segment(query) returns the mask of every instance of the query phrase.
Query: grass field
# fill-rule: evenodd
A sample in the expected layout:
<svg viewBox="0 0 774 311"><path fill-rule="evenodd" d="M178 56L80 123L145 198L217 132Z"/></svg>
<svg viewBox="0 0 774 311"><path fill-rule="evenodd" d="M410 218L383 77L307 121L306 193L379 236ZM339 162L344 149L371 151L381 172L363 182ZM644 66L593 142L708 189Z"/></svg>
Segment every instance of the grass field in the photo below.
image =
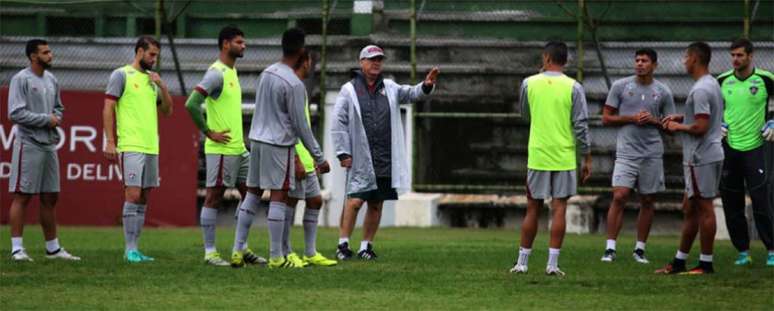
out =
<svg viewBox="0 0 774 311"><path fill-rule="evenodd" d="M715 260L717 273L709 276L653 276L652 271L671 258L675 250L677 237L653 237L648 246L648 253L653 263L643 266L632 261L628 253L634 238L626 235L619 240L620 259L611 265L599 262L604 241L601 235L568 235L559 262L567 276L561 279L543 275L547 253L546 232L540 232L530 263L530 274L514 275L507 273L515 257L517 233L511 230L433 229L385 229L379 232L376 249L380 257L378 262L347 261L331 268L309 268L301 270L272 270L255 266L242 269L208 267L203 264L199 228L173 229L145 229L140 249L157 259L154 263L130 265L122 261L122 236L120 228L60 228L60 239L71 252L84 258L80 263L47 261L43 256L43 245L39 226L28 226L24 243L35 262L18 264L10 261L8 227L0 227L0 310L100 309L167 310L190 309L304 309L560 309L741 310L774 310L774 268L765 268L763 249L757 241L753 250L755 264L751 267L734 267L731 263L736 254L728 241L718 242ZM251 234L251 248L263 256L268 252L267 232L262 228L255 228ZM337 236L335 229L321 229L319 248L330 256ZM218 246L222 253L228 254L233 236L232 228L218 228ZM297 226L292 234L296 251L303 247L302 230ZM698 257L694 248L691 261Z"/></svg>

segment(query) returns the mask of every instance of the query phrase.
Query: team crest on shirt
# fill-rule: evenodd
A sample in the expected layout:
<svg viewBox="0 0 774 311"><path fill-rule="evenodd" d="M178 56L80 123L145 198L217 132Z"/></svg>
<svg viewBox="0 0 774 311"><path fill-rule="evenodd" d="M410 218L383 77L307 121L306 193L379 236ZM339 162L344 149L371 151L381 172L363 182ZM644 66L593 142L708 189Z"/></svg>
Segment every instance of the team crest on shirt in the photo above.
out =
<svg viewBox="0 0 774 311"><path fill-rule="evenodd" d="M134 180L136 176L136 174L132 173L131 172L128 176L129 181L130 180Z"/></svg>
<svg viewBox="0 0 774 311"><path fill-rule="evenodd" d="M134 85L135 89L139 89L139 85L136 83L132 84Z"/></svg>
<svg viewBox="0 0 774 311"><path fill-rule="evenodd" d="M752 95L756 95L758 91L759 90L757 86L752 86L749 88Z"/></svg>
<svg viewBox="0 0 774 311"><path fill-rule="evenodd" d="M234 83L233 82L229 82L229 86L233 88L234 87Z"/></svg>

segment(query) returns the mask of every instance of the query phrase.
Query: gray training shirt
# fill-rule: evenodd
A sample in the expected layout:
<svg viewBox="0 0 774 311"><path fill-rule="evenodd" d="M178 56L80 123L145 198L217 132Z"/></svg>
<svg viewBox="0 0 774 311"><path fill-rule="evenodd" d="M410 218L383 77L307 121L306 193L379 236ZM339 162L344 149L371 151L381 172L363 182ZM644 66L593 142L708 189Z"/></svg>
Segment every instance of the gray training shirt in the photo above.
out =
<svg viewBox="0 0 774 311"><path fill-rule="evenodd" d="M197 88L204 90L210 98L217 100L222 91L223 81L223 75L222 71L214 67L210 67L206 72L204 76L197 86Z"/></svg>
<svg viewBox="0 0 774 311"><path fill-rule="evenodd" d="M42 145L55 145L59 140L59 136L55 128L49 127L52 113L62 120L64 108L62 103L57 79L49 71L45 71L42 77L38 76L29 68L25 68L12 77L9 88L8 109L8 118L17 125L17 139L32 141Z"/></svg>
<svg viewBox="0 0 774 311"><path fill-rule="evenodd" d="M581 154L586 154L590 153L591 141L588 126L588 111L587 104L583 87L579 83L575 82L573 86L572 95L572 121L574 133L576 138L579 143L578 147ZM521 107L522 117L529 120L529 103L527 94L528 78L522 82L520 89L519 103ZM564 74L560 72L549 71L542 73L549 76L559 76Z"/></svg>
<svg viewBox="0 0 774 311"><path fill-rule="evenodd" d="M106 95L114 100L118 101L123 93L126 80L126 73L123 67L116 69L112 72L107 85L106 90ZM157 96L157 104L161 103L162 99L162 96ZM154 83L154 88L158 94L159 92L158 88Z"/></svg>
<svg viewBox="0 0 774 311"><path fill-rule="evenodd" d="M264 70L260 77L256 91L255 111L253 115L249 137L252 140L274 145L292 147L300 140L312 156L317 164L321 163L325 160L322 151L314 137L305 115L305 104L306 90L302 81L298 78L290 67L282 63L275 63Z"/></svg>
<svg viewBox="0 0 774 311"><path fill-rule="evenodd" d="M697 118L708 118L709 122L709 130L703 135L697 136L686 133L682 133L683 143L683 164L688 165L697 166L721 161L725 158L721 142L722 137L721 128L724 108L724 104L720 87L717 81L711 75L707 74L696 81L689 93L686 102L683 124L694 124Z"/></svg>
<svg viewBox="0 0 774 311"><path fill-rule="evenodd" d="M675 106L672 92L666 85L655 79L648 85L643 85L638 83L635 75L614 81L607 98L606 106L617 109L619 115L624 116L636 115L641 111L647 111L659 120L664 116L675 113ZM626 159L653 158L659 158L663 156L664 149L661 134L658 126L649 124L642 126L635 124L626 124L619 129L617 138L616 157Z"/></svg>

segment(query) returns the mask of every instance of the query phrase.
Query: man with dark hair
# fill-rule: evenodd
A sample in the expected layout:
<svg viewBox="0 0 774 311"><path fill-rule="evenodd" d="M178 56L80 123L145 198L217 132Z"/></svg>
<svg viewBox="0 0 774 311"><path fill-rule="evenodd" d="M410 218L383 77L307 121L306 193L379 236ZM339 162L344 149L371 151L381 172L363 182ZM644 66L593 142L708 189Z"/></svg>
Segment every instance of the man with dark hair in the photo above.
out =
<svg viewBox="0 0 774 311"><path fill-rule="evenodd" d="M717 195L724 155L721 143L722 135L721 130L723 107L723 97L718 83L710 74L708 69L711 57L710 47L704 42L691 43L685 53L684 64L686 71L696 82L688 94L683 115L671 115L662 119L663 128L671 133L682 132L685 191L683 202L684 220L679 248L672 262L656 272L666 274L686 273L691 274L700 274L713 273L713 247L716 230L716 220L714 211L713 200ZM686 272L686 260L697 233L700 233L701 252L698 266Z"/></svg>
<svg viewBox="0 0 774 311"><path fill-rule="evenodd" d="M270 258L268 264L269 268L302 268L297 262L289 260L282 255L282 235L286 225L288 191L295 189L293 162L295 155L293 146L300 140L310 153L319 172L326 173L330 168L311 130L304 111L306 89L304 83L297 77L292 68L304 52L304 32L297 28L286 30L282 37L283 53L282 60L266 68L260 76L256 91L255 111L253 115L249 137L251 141L249 170L247 180L248 192L240 207L238 216L234 249L243 249L254 215L257 211L259 201L264 189L270 191L270 201L268 217L268 225L270 241ZM232 264L238 259L239 253L232 257Z"/></svg>
<svg viewBox="0 0 774 311"><path fill-rule="evenodd" d="M59 163L56 146L60 139L56 128L61 126L64 108L60 96L58 81L50 71L53 55L46 41L38 39L27 41L25 53L31 65L15 74L10 81L8 99L8 119L17 127L11 159L11 172L9 180L9 192L14 194L9 213L11 240L12 244L11 255L13 261L34 261L28 255L23 245L23 233L26 209L34 196L38 194L40 202L40 220L44 235L46 248L46 259L80 260L80 258L72 255L58 244L55 207L60 189Z"/></svg>
<svg viewBox="0 0 774 311"><path fill-rule="evenodd" d="M747 220L745 214L745 187L750 195L756 227L761 240L768 251L767 266L774 266L774 231L772 209L768 191L769 186L766 160L765 141L774 141L774 120L766 121L768 101L774 97L774 75L767 71L753 66L753 43L746 39L738 39L731 44L730 53L734 69L721 74L717 79L720 85L725 103L723 131L725 138L723 145L725 153L725 157L720 187L726 223L732 243L739 252L735 265L748 265L753 262L749 253L750 241Z"/></svg>
<svg viewBox="0 0 774 311"><path fill-rule="evenodd" d="M204 145L206 168L206 192L204 204L200 213L200 224L202 228L205 253L204 260L206 264L217 266L230 266L229 262L222 259L215 246L217 215L226 187L237 188L243 198L245 197L247 172L249 163L249 156L243 138L242 113L242 92L235 65L237 58L242 58L246 48L244 36L241 30L232 26L226 26L220 32L218 39L220 50L219 58L209 68L186 102L186 108L197 127L206 137ZM252 264L266 262L263 258L256 256L245 244L244 249L234 250L241 253L240 260L235 266L241 267L246 262ZM206 104L206 118L203 116L202 104Z"/></svg>
<svg viewBox="0 0 774 311"><path fill-rule="evenodd" d="M648 263L645 254L645 246L652 222L654 212L652 195L665 190L663 160L664 149L660 132L660 119L675 112L674 100L670 88L652 77L657 66L657 54L654 50L647 48L638 50L634 54L635 75L615 81L610 89L603 112L603 124L607 126L619 126L616 150L616 159L612 177L613 197L607 216L607 238L605 252L601 260L605 262L613 262L616 257L616 241L622 225L623 210L633 189L637 190L641 202L637 226L637 239L632 256L639 263Z"/></svg>
<svg viewBox="0 0 774 311"><path fill-rule="evenodd" d="M147 51L149 50L151 46L155 46L156 48L160 49L161 47L160 43L154 38L149 36L140 36L136 42L134 50L136 54L140 49Z"/></svg>
<svg viewBox="0 0 774 311"><path fill-rule="evenodd" d="M295 175L295 188L289 192L286 213L286 225L282 236L283 254L288 260L295 261L297 265L332 266L338 263L334 260L328 259L317 251L316 247L317 229L319 215L323 202L319 182L313 158L300 141L294 146L296 154L294 163ZM304 200L305 204L304 208L303 221L305 248L303 258L293 252L290 241L290 232L295 216L295 208L300 200ZM306 49L293 68L299 79L303 81L309 77L314 69L314 63L310 52ZM307 122L311 124L308 99L309 95L305 94L305 113Z"/></svg>
<svg viewBox="0 0 774 311"><path fill-rule="evenodd" d="M417 102L431 93L435 87L439 70L436 66L431 69L422 82L415 85L401 85L383 75L384 50L376 45L368 45L361 49L359 56L360 70L354 72L355 77L343 85L335 101L331 136L336 154L341 166L347 169L347 174L345 191L347 196L340 220L339 239L336 253L339 260L348 260L354 255L349 246L349 240L355 225L357 215L363 204L367 202L367 209L363 223L363 236L357 256L363 260L373 260L378 259L373 247L373 242L380 223L384 201L398 199L398 194L410 189L410 169L408 165L400 108L402 104Z"/></svg>
<svg viewBox="0 0 774 311"><path fill-rule="evenodd" d="M581 182L585 183L591 175L590 135L588 129L588 110L583 87L573 79L562 73L567 60L567 46L560 42L549 42L544 48L542 56L543 65L542 72L524 79L520 88L520 102L523 116L530 121L530 133L528 147L528 156L527 195L528 199L527 212L521 227L521 240L517 259L510 272L515 273L528 273L528 261L538 229L538 216L545 199L552 198L551 209L553 213L547 266L545 271L546 275L565 276L564 272L559 269L558 260L565 232L565 220L567 200L577 192L576 163L576 148L584 155Z"/></svg>
<svg viewBox="0 0 774 311"><path fill-rule="evenodd" d="M158 127L158 111L169 117L172 113L172 100L166 84L156 72L151 71L160 52L160 43L151 37L143 36L137 41L133 63L114 70L109 79L105 96L103 114L104 134L106 138L105 157L110 161L117 161L121 164L124 186L123 223L125 239L125 259L130 263L153 261L153 258L145 255L138 250L138 242L144 223L148 197L151 189L159 186L158 161L159 148Z"/></svg>
<svg viewBox="0 0 774 311"><path fill-rule="evenodd" d="M299 52L305 47L305 33L302 29L298 28L291 28L283 33L281 44L282 42L283 57L287 57L298 56Z"/></svg>

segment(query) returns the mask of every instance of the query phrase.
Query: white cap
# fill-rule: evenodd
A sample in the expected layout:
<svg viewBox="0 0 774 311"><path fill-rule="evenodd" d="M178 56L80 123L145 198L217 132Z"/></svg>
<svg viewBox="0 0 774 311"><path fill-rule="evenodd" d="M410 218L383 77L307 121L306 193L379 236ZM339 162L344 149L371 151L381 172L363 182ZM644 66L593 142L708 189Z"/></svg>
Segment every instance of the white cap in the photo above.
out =
<svg viewBox="0 0 774 311"><path fill-rule="evenodd" d="M364 59L368 59L380 56L384 57L384 53L383 49L375 45L369 45L365 47L360 51L359 58L360 60Z"/></svg>

